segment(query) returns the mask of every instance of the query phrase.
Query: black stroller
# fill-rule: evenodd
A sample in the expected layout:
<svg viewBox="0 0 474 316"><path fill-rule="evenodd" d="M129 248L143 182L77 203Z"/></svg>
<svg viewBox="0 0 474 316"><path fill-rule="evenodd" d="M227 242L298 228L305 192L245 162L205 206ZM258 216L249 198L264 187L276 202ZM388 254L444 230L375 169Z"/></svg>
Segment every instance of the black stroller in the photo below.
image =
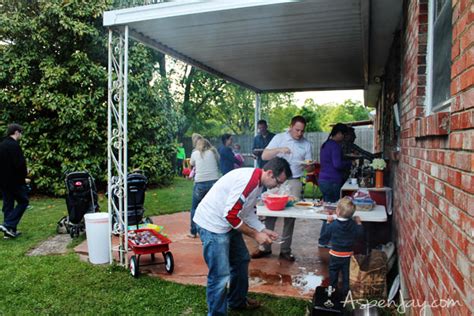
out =
<svg viewBox="0 0 474 316"><path fill-rule="evenodd" d="M61 218L57 225L57 233L69 233L72 238L78 237L80 233L85 230L84 219L84 214L98 212L99 207L97 202L98 198L94 180L87 171L82 171L78 172L74 172L66 173L65 181L66 187L66 202L68 213L68 215Z"/></svg>
<svg viewBox="0 0 474 316"><path fill-rule="evenodd" d="M144 207L145 195L147 180L146 176L140 173L132 173L128 175L127 180L128 196L127 194L128 206L127 214L128 220L128 225L131 226L135 225L138 230L139 224L146 223L153 223L147 216L144 220L144 215L145 211ZM117 234L119 230L119 222L117 219L118 215L114 213L112 220L112 230L114 234ZM115 205L119 205L119 198L114 189L113 194L112 192Z"/></svg>

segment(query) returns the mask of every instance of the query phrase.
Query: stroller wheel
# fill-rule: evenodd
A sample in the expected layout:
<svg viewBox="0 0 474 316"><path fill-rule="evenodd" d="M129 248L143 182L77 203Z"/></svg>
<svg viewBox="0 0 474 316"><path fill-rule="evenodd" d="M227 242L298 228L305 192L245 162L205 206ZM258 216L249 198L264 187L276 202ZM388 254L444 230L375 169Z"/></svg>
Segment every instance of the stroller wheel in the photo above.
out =
<svg viewBox="0 0 474 316"><path fill-rule="evenodd" d="M130 259L129 268L130 268L130 272L133 277L138 278L139 274L139 264L137 260L136 256L132 256Z"/></svg>
<svg viewBox="0 0 474 316"><path fill-rule="evenodd" d="M146 224L153 224L153 222L150 217L145 217L144 221L142 221Z"/></svg>
<svg viewBox="0 0 474 316"><path fill-rule="evenodd" d="M72 226L70 229L70 234L71 238L77 238L79 235L79 227L75 226Z"/></svg>
<svg viewBox="0 0 474 316"><path fill-rule="evenodd" d="M163 254L165 262L165 268L167 272L167 273L171 274L173 272L174 268L174 261L172 253L168 251L169 252L164 252Z"/></svg>

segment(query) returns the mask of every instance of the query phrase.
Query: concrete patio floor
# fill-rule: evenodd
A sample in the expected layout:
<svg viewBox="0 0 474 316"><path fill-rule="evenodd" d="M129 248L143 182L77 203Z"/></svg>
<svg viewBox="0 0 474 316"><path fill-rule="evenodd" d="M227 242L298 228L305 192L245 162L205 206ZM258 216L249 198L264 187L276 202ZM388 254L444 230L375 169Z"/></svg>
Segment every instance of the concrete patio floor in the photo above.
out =
<svg viewBox="0 0 474 316"><path fill-rule="evenodd" d="M327 249L318 249L317 242L322 221L314 220L296 219L292 248L297 260L293 263L278 259L279 245L273 245L273 253L270 257L259 259L252 259L249 266L250 286L250 292L265 293L280 296L293 297L303 299L310 299L316 287L324 280L328 278L328 269L329 255ZM186 236L189 230L189 211L174 214L152 217L153 222L164 227L164 231L172 241L169 248L173 255L175 265L173 274L167 274L163 265L144 266L140 268L140 272L171 281L184 284L206 285L207 267L203 259L200 238L193 239ZM74 249L82 256L87 256L87 240ZM250 254L256 249L257 245L251 238L245 238ZM276 231L281 234L283 219L277 221ZM143 256L140 260L140 264L146 264L151 256ZM162 260L162 256L157 254L157 261Z"/></svg>

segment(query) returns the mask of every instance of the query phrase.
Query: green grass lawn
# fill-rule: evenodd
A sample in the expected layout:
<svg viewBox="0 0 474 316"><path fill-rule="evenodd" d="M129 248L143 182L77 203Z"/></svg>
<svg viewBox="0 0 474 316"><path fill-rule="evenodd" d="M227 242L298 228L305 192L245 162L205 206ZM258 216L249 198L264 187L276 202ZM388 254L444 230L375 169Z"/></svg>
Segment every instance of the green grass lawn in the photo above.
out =
<svg viewBox="0 0 474 316"><path fill-rule="evenodd" d="M204 287L178 284L143 275L135 280L126 269L116 266L97 266L81 261L71 248L78 242L72 242L67 255L28 257L26 253L47 238L56 234L56 222L67 213L64 199L32 197L31 202L32 208L27 210L18 228L24 234L16 240L0 240L0 315L49 314L55 315L84 314L88 315L92 314L127 315L135 314L156 315L205 315L207 310ZM146 216L173 213L178 211L189 210L191 203L192 182L177 177L173 184L166 188L151 189L147 191L146 202ZM241 313L247 315L304 315L308 305L307 301L292 299L280 298L268 295L251 295L264 302L264 307L252 313ZM102 195L100 201L102 211L106 211L106 201Z"/></svg>

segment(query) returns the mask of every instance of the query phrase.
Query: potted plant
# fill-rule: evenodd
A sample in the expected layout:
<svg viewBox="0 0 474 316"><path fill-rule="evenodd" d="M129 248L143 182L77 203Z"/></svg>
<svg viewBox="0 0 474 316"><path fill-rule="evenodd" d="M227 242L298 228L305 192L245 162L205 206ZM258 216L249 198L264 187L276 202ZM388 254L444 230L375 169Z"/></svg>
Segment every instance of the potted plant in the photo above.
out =
<svg viewBox="0 0 474 316"><path fill-rule="evenodd" d="M383 170L385 169L386 165L385 159L375 158L370 165L375 171L375 184L376 188L382 188L384 187L383 180Z"/></svg>

